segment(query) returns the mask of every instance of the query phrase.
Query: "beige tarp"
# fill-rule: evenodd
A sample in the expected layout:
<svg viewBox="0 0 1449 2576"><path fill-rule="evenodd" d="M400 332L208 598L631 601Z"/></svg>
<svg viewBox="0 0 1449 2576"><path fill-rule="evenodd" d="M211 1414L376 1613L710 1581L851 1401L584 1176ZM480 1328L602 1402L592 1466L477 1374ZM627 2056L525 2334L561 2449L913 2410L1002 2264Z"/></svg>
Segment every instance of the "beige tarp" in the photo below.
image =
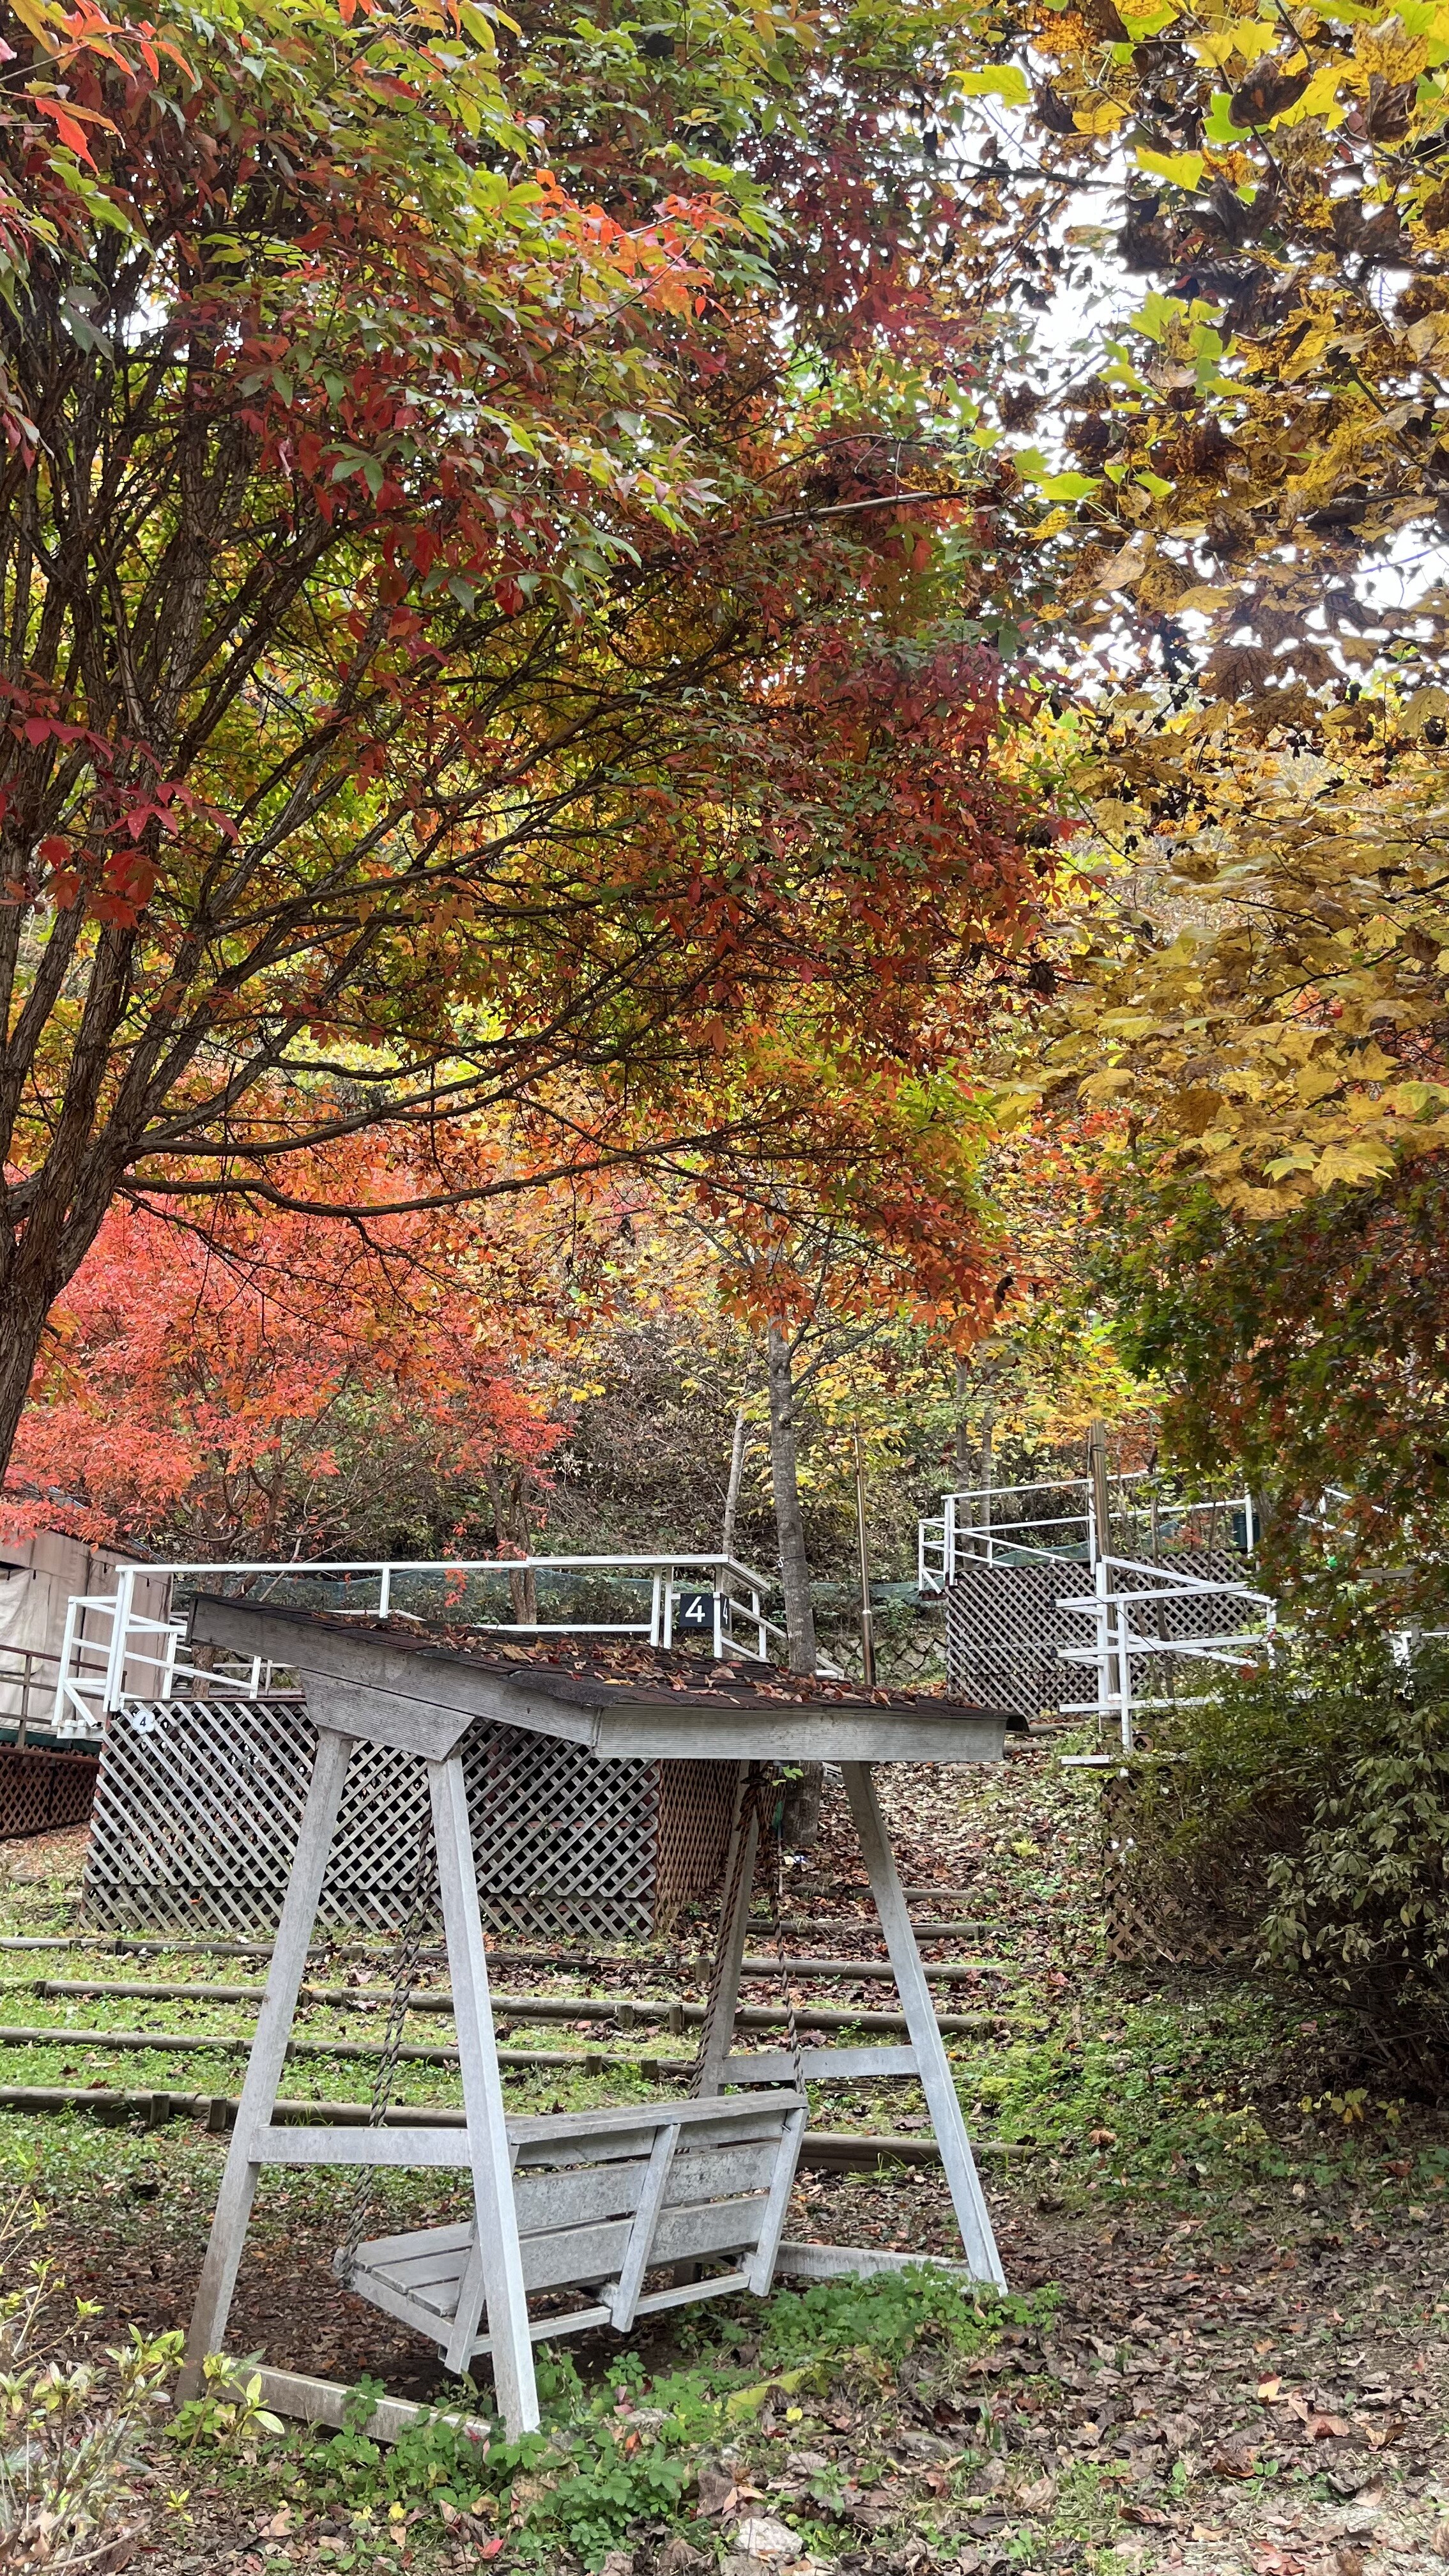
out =
<svg viewBox="0 0 1449 2576"><path fill-rule="evenodd" d="M30 1541L0 1546L0 1721L24 1716L30 1726L50 1726L68 1603L73 1595L105 1597L114 1594L119 1559L113 1552L92 1551L84 1541L42 1530ZM147 1572L136 1579L133 1612L146 1618L165 1619L169 1611L170 1576ZM85 1613L83 1630L97 1649L86 1657L85 1671L98 1677L104 1673L104 1648L110 1641L110 1621L102 1611ZM158 1677L156 1668L131 1655L124 1684L128 1695L151 1696ZM160 1640L143 1641L159 1648Z"/></svg>

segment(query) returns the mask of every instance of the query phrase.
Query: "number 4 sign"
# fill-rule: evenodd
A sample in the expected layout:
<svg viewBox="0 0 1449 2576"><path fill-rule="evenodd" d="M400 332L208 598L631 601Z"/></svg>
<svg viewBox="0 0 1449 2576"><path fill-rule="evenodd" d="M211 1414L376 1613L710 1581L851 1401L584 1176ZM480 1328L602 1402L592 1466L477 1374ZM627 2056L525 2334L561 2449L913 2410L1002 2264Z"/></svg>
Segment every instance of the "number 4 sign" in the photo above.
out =
<svg viewBox="0 0 1449 2576"><path fill-rule="evenodd" d="M683 1590L677 1596L675 1615L675 1633L682 1636L707 1636L713 1641L714 1621L714 1596L711 1591Z"/></svg>

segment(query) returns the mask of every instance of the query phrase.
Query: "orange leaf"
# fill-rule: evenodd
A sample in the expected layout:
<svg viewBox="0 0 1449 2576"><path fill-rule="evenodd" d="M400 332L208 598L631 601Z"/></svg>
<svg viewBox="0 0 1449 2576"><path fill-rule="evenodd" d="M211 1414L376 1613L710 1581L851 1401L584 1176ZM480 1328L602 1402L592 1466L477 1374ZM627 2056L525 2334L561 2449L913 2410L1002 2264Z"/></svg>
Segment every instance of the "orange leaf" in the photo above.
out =
<svg viewBox="0 0 1449 2576"><path fill-rule="evenodd" d="M83 129L57 100L41 95L33 95L33 103L39 112L50 117L56 125L59 140L90 166L95 167L87 145Z"/></svg>

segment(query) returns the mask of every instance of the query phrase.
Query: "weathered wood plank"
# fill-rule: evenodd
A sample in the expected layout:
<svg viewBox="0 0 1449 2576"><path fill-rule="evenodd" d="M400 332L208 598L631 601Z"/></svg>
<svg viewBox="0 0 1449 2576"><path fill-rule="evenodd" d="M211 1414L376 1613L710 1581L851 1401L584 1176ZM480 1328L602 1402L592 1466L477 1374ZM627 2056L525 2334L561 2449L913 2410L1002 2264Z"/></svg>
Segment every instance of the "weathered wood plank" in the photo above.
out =
<svg viewBox="0 0 1449 2576"><path fill-rule="evenodd" d="M626 2333L633 2321L645 2275L652 2262L655 2233L670 2182L672 2168L681 2133L679 2122L660 2127L647 2164L641 2176L632 2226L619 2277L605 2297L615 2330ZM708 2167L712 2160L696 2156L691 2162ZM715 2176L708 2174L707 2181L712 2184Z"/></svg>
<svg viewBox="0 0 1449 2576"><path fill-rule="evenodd" d="M775 2269L778 2276L811 2280L861 2277L922 2267L960 2279L964 2289L973 2286L978 2278L970 2264L926 2253L897 2252L876 2248L847 2247L784 2239L777 2250Z"/></svg>
<svg viewBox="0 0 1449 2576"><path fill-rule="evenodd" d="M456 2309L458 2286L467 2271L472 2245L471 2232L450 2247L434 2244L415 2262L406 2252L380 2262L370 2246L360 2247L351 2284L353 2290L408 2322L418 2323L423 2315L450 2326ZM529 2291L566 2288L618 2279L627 2256L635 2222L626 2218L526 2236L520 2244L523 2277ZM757 2245L769 2195L762 2193L665 2209L659 2214L647 2269Z"/></svg>
<svg viewBox="0 0 1449 2576"><path fill-rule="evenodd" d="M919 2067L914 2047L893 2047L801 2049L798 2060L800 2074L808 2081L836 2082L878 2077L915 2076ZM724 2080L748 2084L793 2080L797 2059L786 2051L734 2052L724 2061Z"/></svg>
<svg viewBox="0 0 1449 2576"><path fill-rule="evenodd" d="M510 2141L519 2151L520 2164L532 2148L553 2151L577 2141L586 2146L636 2131L651 2134L664 2118L686 2129L718 2127L723 2136L734 2126L763 2118L778 2121L804 2099L797 2093L773 2093L760 2099L737 2096L637 2106L619 2106L569 2113L510 2117L507 2124Z"/></svg>
<svg viewBox="0 0 1449 2576"><path fill-rule="evenodd" d="M353 1747L346 1737L321 1732L302 1822L300 1838L242 2090L190 2326L180 2385L183 2396L194 2396L201 2385L203 2360L222 2345L261 2163L259 2148L278 2090L327 1859Z"/></svg>
<svg viewBox="0 0 1449 2576"><path fill-rule="evenodd" d="M749 2270L748 2286L756 2296L767 2296L772 2281L776 2249L782 2237L795 2180L801 2142L808 2114L802 2107L790 2114L785 2124Z"/></svg>
<svg viewBox="0 0 1449 2576"><path fill-rule="evenodd" d="M359 2125L270 2127L257 2133L251 2150L257 2163L265 2165L418 2167L424 2169L466 2169L472 2160L466 2127L459 2120L455 2125L422 2127L380 2126L374 2129Z"/></svg>
<svg viewBox="0 0 1449 2576"><path fill-rule="evenodd" d="M945 2048L868 1762L845 1761L843 1778L879 1917L895 1969L898 1990L919 2065L919 2078L949 2186L966 2256L978 2278L1005 2291L1006 2280Z"/></svg>

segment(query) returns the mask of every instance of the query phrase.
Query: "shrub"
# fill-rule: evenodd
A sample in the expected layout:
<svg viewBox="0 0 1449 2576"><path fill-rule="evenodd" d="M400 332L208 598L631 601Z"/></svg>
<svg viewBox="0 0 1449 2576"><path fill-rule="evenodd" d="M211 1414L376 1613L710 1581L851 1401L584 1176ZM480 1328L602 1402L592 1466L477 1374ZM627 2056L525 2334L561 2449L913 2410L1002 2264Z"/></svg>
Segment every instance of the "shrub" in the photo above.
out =
<svg viewBox="0 0 1449 2576"><path fill-rule="evenodd" d="M1275 1670L1230 1678L1203 1706L1178 1712L1158 1744L1177 1758L1140 1775L1133 1867L1140 1891L1161 1891L1253 1939L1261 1963L1292 1975L1356 2017L1362 2034L1439 2086L1449 2072L1449 1650L1432 1639L1403 1655L1377 1630L1325 1645L1308 1638L1281 1654Z"/></svg>
<svg viewBox="0 0 1449 2576"><path fill-rule="evenodd" d="M16 2197L0 2215L0 2564L9 2569L98 2572L126 2562L138 2537L124 2519L132 2491L128 2467L138 2434L166 2399L166 2384L179 2360L182 2338L174 2332L147 2339L133 2329L129 2347L107 2353L104 2366L67 2358L46 2323L66 2285L35 2248L44 2226L44 2213L26 2197ZM93 2306L77 2301L73 2313L78 2320L96 2313Z"/></svg>

